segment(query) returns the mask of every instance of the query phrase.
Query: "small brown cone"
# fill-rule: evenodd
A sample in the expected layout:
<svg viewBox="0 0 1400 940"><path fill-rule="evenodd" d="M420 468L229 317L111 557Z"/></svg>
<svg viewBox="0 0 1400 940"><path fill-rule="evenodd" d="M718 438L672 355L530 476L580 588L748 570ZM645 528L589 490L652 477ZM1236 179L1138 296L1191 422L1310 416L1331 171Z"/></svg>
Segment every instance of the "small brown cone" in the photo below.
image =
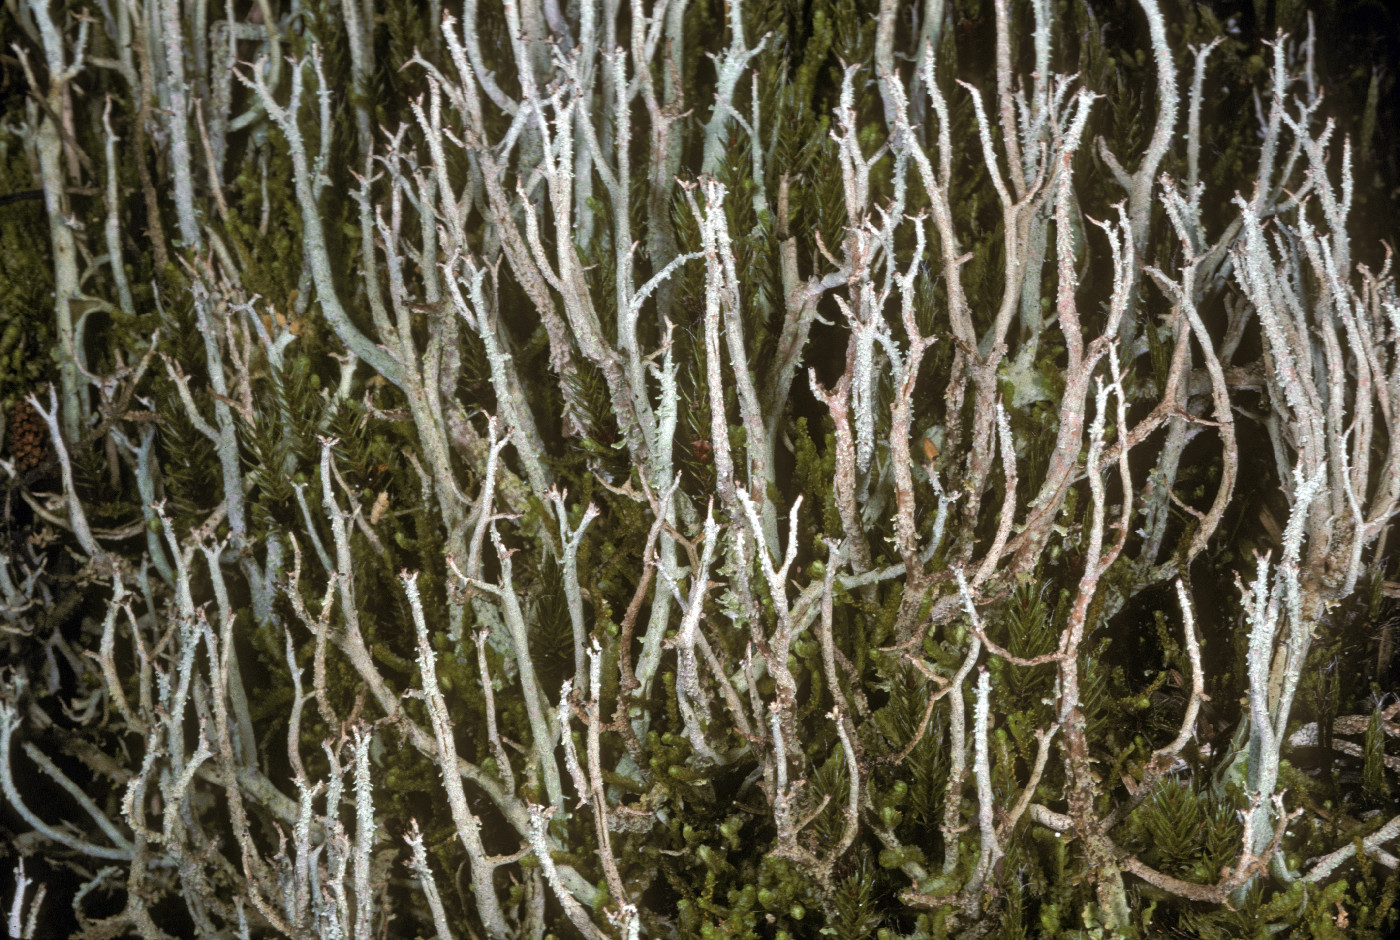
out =
<svg viewBox="0 0 1400 940"><path fill-rule="evenodd" d="M20 400L12 406L8 419L8 425L5 436L6 447L19 473L24 473L44 463L48 456L46 433L42 419L27 400Z"/></svg>

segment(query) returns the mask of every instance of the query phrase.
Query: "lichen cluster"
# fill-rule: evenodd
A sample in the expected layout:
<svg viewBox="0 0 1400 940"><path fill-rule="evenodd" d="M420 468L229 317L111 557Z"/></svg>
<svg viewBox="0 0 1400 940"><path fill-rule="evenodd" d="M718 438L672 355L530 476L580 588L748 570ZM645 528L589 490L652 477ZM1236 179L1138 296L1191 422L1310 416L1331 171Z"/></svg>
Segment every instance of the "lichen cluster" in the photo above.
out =
<svg viewBox="0 0 1400 940"><path fill-rule="evenodd" d="M47 806L32 751L50 755L128 841L167 828L104 875L101 862L4 809L0 843L50 884L45 917L72 934L165 936L205 929L331 937L330 910L372 935L612 937L1389 937L1400 922L1394 856L1367 846L1314 882L1309 867L1397 819L1393 537L1352 522L1389 498L1400 398L1371 410L1372 382L1397 394L1395 290L1381 243L1394 180L1372 75L1340 74L1305 130L1332 118L1332 186L1347 167L1357 308L1390 312L1368 339L1332 352L1320 327L1293 337L1309 370L1346 376L1325 389L1341 449L1374 465L1351 505L1341 494L1361 461L1303 479L1308 438L1243 268L1263 256L1289 271L1316 324L1331 295L1301 228L1334 231L1310 167L1285 130L1256 215L1268 233L1249 243L1270 100L1317 100L1306 5L1282 2L1228 15L1204 4L1161 3L1182 108L1158 167L1187 197L1150 175L1141 219L1127 192L1161 121L1161 59L1139 5L1074 1L1007 5L1014 41L998 63L998 3L837 0L423 4L412 0L231 4L240 26L274 19L284 63L274 85L264 40L242 33L228 112L217 114L208 37L190 42L191 94L220 130L217 168L192 118L194 218L176 204L177 155L137 75L164 47L120 48L113 4L7 3L0 27L28 56L0 128L0 194L58 186L79 249L77 388L60 375L54 244L42 199L0 204L0 410L69 437L62 452L7 431L1 539L6 779L32 810L104 838L78 802ZM90 24L86 64L70 86L59 185L39 167L47 99L41 21L56 24L70 53ZM1203 122L1187 143L1192 49L1211 43ZM187 32L225 12L146 0L182 13ZM1274 752L1251 707L1283 710ZM1078 90L1087 88L1081 146L1066 144ZM163 698L187 679L192 690L171 720ZM119 222L121 258L104 257L109 219ZM642 82L634 60L645 42L657 44ZM594 57L566 68L593 28ZM164 818L156 781L181 800ZM1036 62L1041 17L1054 52Z"/></svg>

